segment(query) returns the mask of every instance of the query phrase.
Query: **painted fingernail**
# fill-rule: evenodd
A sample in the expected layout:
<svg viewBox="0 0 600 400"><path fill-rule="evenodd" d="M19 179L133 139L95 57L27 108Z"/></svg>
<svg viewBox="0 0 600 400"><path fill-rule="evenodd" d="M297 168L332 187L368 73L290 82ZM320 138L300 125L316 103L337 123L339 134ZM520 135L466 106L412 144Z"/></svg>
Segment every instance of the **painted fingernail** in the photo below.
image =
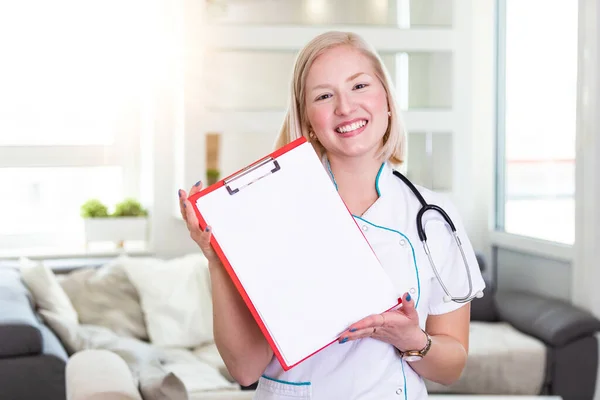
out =
<svg viewBox="0 0 600 400"><path fill-rule="evenodd" d="M187 206L185 202L183 204L184 209L185 208L187 207Z"/></svg>
<svg viewBox="0 0 600 400"><path fill-rule="evenodd" d="M354 332L358 330L356 328L352 328L351 330L350 328L350 332Z"/></svg>
<svg viewBox="0 0 600 400"><path fill-rule="evenodd" d="M348 341L348 337L346 337L340 341L340 344L346 343Z"/></svg>
<svg viewBox="0 0 600 400"><path fill-rule="evenodd" d="M409 294L407 294L406 299L406 301L410 302L411 300L411 295Z"/></svg>
<svg viewBox="0 0 600 400"><path fill-rule="evenodd" d="M181 197L181 190L178 190L178 196Z"/></svg>
<svg viewBox="0 0 600 400"><path fill-rule="evenodd" d="M201 183L201 181L198 181L195 185L196 187L200 185Z"/></svg>
<svg viewBox="0 0 600 400"><path fill-rule="evenodd" d="M205 229L205 232L209 232L210 230L209 226L208 228L207 226Z"/></svg>

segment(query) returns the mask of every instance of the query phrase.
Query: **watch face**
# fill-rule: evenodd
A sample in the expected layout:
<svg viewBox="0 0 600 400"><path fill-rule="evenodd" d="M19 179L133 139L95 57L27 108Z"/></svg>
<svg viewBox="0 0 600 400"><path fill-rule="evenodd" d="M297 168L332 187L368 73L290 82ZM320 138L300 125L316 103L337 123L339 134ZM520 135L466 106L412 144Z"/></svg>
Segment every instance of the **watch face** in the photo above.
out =
<svg viewBox="0 0 600 400"><path fill-rule="evenodd" d="M406 355L402 358L408 362L418 361L422 359L422 356L416 355Z"/></svg>

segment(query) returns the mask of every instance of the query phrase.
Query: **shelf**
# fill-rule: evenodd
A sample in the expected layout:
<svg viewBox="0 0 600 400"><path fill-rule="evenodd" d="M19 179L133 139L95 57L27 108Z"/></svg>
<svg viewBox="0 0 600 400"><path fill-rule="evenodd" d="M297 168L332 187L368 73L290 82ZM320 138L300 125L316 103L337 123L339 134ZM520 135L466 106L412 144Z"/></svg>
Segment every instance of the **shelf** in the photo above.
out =
<svg viewBox="0 0 600 400"><path fill-rule="evenodd" d="M275 0L222 0L229 7L211 16L205 29L207 57L211 62L206 66L203 87L206 100L202 119L204 132L217 132L222 135L221 168L223 175L270 151L281 128L288 102L290 79L298 51L316 36L327 31L355 32L376 49L388 71L395 87L396 96L408 138L407 159L408 172L419 184L450 195L457 189L455 176L461 168L461 160L455 156L456 144L465 132L461 98L455 91L462 86L456 70L466 62L463 34L455 15L464 5L452 0L290 0L283 2Z"/></svg>
<svg viewBox="0 0 600 400"><path fill-rule="evenodd" d="M228 0L220 2L226 7L211 7L210 19L222 24L234 25L239 24L253 25L261 24L316 25L322 24L335 25L352 25L384 27L389 26L401 27L405 29L417 27L452 27L453 11L454 6L452 0L287 0L283 1L273 0Z"/></svg>
<svg viewBox="0 0 600 400"><path fill-rule="evenodd" d="M339 30L340 26L290 26L282 25L240 26L234 25L228 26L210 25L207 29L207 46L220 49L256 51L296 51L300 49L316 36L324 32L332 30ZM402 30L398 28L386 27L345 26L342 30L354 32L360 35L380 52L400 52L404 51L435 52L453 51L455 40L455 32L448 29L420 29Z"/></svg>
<svg viewBox="0 0 600 400"><path fill-rule="evenodd" d="M410 132L408 139L407 164L407 177L416 184L423 186L436 191L447 192L451 192L453 187L453 136L451 132Z"/></svg>
<svg viewBox="0 0 600 400"><path fill-rule="evenodd" d="M262 51L213 49L207 56L211 61L205 68L203 82L207 108L246 109L250 110L281 109L285 108L288 102L290 80L297 52L292 50L284 51ZM449 52L391 52L383 51L379 54L392 79L402 109L434 108L452 109L453 91L452 79L453 69L453 54Z"/></svg>
<svg viewBox="0 0 600 400"><path fill-rule="evenodd" d="M232 110L222 110L214 109L206 111L203 117L203 122L206 132L222 132L223 136L231 132L236 133L263 133L273 135L273 141L281 126L285 115L285 111L273 110L262 111ZM402 116L407 130L412 132L425 131L453 131L455 115L452 111L442 110L415 110L402 112Z"/></svg>

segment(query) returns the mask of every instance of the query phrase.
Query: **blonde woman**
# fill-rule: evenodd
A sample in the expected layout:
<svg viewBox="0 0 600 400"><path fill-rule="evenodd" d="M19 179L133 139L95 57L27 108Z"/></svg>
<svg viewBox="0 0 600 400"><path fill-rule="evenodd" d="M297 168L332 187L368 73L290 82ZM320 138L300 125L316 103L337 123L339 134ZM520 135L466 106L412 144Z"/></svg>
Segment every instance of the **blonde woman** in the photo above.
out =
<svg viewBox="0 0 600 400"><path fill-rule="evenodd" d="M448 385L458 379L466 363L469 338L470 302L444 302L445 294L419 241L416 220L421 204L411 189L393 174L395 166L402 165L405 147L405 136L388 74L376 52L361 38L354 33L328 32L313 39L299 54L294 68L288 112L276 143L277 148L302 136L312 143L332 181L402 296L404 304L398 310L371 316L350 326L339 341L288 371L283 370L210 245L210 229L202 233L185 192L180 191L181 209L191 234L209 260L213 289L215 342L232 376L243 386L258 382L255 400L309 399L320 400L345 399L424 399L427 393L423 378ZM440 214L432 213L423 217L434 262L445 284L454 295L462 295L469 289L462 257ZM472 277L473 293L483 291L484 285L471 244L466 236L460 219L451 203L440 195L420 187L419 191L426 201L441 206L453 220L463 245ZM190 196L200 189L199 185L191 189Z"/></svg>

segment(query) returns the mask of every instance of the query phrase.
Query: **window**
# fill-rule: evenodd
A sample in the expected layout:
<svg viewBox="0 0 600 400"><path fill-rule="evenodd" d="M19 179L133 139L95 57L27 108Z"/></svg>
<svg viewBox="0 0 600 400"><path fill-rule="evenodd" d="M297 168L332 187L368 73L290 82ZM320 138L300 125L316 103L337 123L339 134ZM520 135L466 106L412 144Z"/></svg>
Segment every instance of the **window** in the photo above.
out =
<svg viewBox="0 0 600 400"><path fill-rule="evenodd" d="M497 209L496 228L505 232L565 244L573 244L575 229L575 150L577 67L578 2L570 0L499 0L498 68Z"/></svg>
<svg viewBox="0 0 600 400"><path fill-rule="evenodd" d="M80 205L89 198L98 198L110 207L126 196L139 196L139 151L143 109L143 90L147 90L149 77L155 64L150 58L152 30L157 13L147 0L88 2L69 0L44 1L32 0L20 2L1 2L0 7L0 46L3 60L0 66L0 185L0 250L39 247L57 247L73 249L83 244L83 223L80 217Z"/></svg>

